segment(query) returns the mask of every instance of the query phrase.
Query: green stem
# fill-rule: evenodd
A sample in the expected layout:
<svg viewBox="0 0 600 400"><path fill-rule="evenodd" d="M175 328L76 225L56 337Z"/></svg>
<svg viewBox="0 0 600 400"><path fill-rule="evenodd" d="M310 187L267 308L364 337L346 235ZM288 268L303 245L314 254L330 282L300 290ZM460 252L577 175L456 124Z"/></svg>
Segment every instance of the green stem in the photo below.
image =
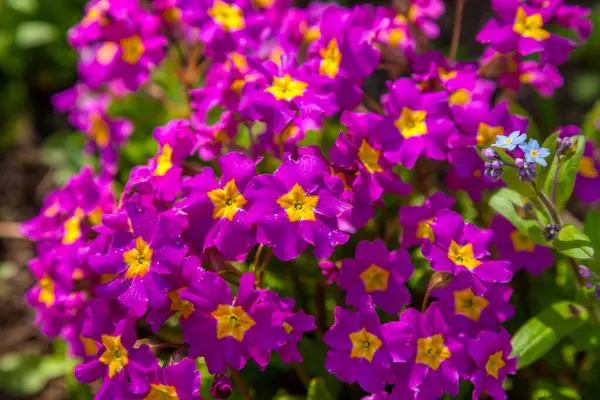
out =
<svg viewBox="0 0 600 400"><path fill-rule="evenodd" d="M538 189L536 184L533 181L532 184L539 198L549 212L551 217L554 224L562 226L562 223L559 215L553 203L552 202L543 191Z"/></svg>

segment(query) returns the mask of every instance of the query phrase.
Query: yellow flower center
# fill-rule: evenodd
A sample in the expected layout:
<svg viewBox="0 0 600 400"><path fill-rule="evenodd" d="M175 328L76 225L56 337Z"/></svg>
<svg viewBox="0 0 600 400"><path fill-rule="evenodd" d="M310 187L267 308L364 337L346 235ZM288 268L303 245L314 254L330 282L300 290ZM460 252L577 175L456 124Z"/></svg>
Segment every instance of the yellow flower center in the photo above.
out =
<svg viewBox="0 0 600 400"><path fill-rule="evenodd" d="M288 124L286 127L281 133L274 135L274 143L278 145L282 145L290 139L294 137L298 134L300 130L299 127L292 124Z"/></svg>
<svg viewBox="0 0 600 400"><path fill-rule="evenodd" d="M145 47L141 39L138 35L133 35L132 37L126 38L120 40L120 46L122 50L122 60L127 63L133 65L137 63L145 51Z"/></svg>
<svg viewBox="0 0 600 400"><path fill-rule="evenodd" d="M513 31L524 37L532 38L538 41L544 40L550 38L550 33L542 28L543 26L543 17L538 13L527 17L526 11L522 7L518 7L517 13L513 27Z"/></svg>
<svg viewBox="0 0 600 400"><path fill-rule="evenodd" d="M83 217L83 212L81 209L77 208L74 215L70 218L65 221L64 226L64 235L61 243L68 245L73 243L78 240L81 236L81 228L80 224Z"/></svg>
<svg viewBox="0 0 600 400"><path fill-rule="evenodd" d="M79 338L84 347L84 351L86 355L91 357L92 356L96 355L96 354L98 350L98 346L96 341L92 339L84 337L80 334L79 333Z"/></svg>
<svg viewBox="0 0 600 400"><path fill-rule="evenodd" d="M40 291L38 297L38 301L44 304L48 307L52 306L54 302L55 298L54 289L54 282L47 274L43 274L45 275L40 279L38 283L40 288Z"/></svg>
<svg viewBox="0 0 600 400"><path fill-rule="evenodd" d="M220 339L230 336L239 341L242 342L246 331L252 328L257 323L239 306L234 306L221 304L211 314L217 321L217 338Z"/></svg>
<svg viewBox="0 0 600 400"><path fill-rule="evenodd" d="M599 174L598 170L595 168L594 159L588 156L583 156L580 160L578 166L578 171L583 177L590 178L597 178Z"/></svg>
<svg viewBox="0 0 600 400"><path fill-rule="evenodd" d="M393 47L397 47L400 44L405 42L406 40L406 35L404 31L400 29L391 29L388 33L387 37L387 41L389 45Z"/></svg>
<svg viewBox="0 0 600 400"><path fill-rule="evenodd" d="M115 57L119 49L119 45L117 43L108 41L102 44L102 46L98 49L97 56L97 61L102 65L107 65L111 63Z"/></svg>
<svg viewBox="0 0 600 400"><path fill-rule="evenodd" d="M99 359L99 361L103 363L109 367L109 378L113 378L118 373L128 364L128 353L121 343L121 336L116 336L102 335L101 340L103 345L106 349Z"/></svg>
<svg viewBox="0 0 600 400"><path fill-rule="evenodd" d="M180 9L177 7L171 7L167 9L166 9L162 12L162 16L165 21L169 23L174 24L180 22L182 18L182 14Z"/></svg>
<svg viewBox="0 0 600 400"><path fill-rule="evenodd" d="M166 174L173 166L172 159L172 155L173 151L171 146L168 144L164 144L162 147L161 152L157 159L157 164L155 170L153 174L155 176L162 176Z"/></svg>
<svg viewBox="0 0 600 400"><path fill-rule="evenodd" d="M420 10L418 6L416 4L412 4L409 9L407 14L408 18L411 22L415 22L416 19Z"/></svg>
<svg viewBox="0 0 600 400"><path fill-rule="evenodd" d="M454 292L455 308L455 314L461 314L476 322L480 320L481 312L489 305L489 301L484 297L479 297L474 294L470 288Z"/></svg>
<svg viewBox="0 0 600 400"><path fill-rule="evenodd" d="M231 221L232 221L238 210L243 208L247 201L239 191L235 183L234 179L230 179L226 184L224 189L216 189L208 192L208 196L215 207L212 214L213 219L226 218Z"/></svg>
<svg viewBox="0 0 600 400"><path fill-rule="evenodd" d="M455 91L450 95L449 100L449 104L452 105L457 105L464 106L468 104L471 100L472 97L470 92L464 89L460 89Z"/></svg>
<svg viewBox="0 0 600 400"><path fill-rule="evenodd" d="M100 1L89 9L84 17L81 22L82 26L86 27L91 25L96 22L103 26L107 25L109 21L106 17L106 12L109 7L108 1Z"/></svg>
<svg viewBox="0 0 600 400"><path fill-rule="evenodd" d="M290 192L278 198L277 202L286 212L291 222L301 221L303 220L314 221L316 220L314 210L318 203L319 196L315 195L307 195L303 188L297 183L296 183L290 191Z"/></svg>
<svg viewBox="0 0 600 400"><path fill-rule="evenodd" d="M535 249L535 244L524 234L518 230L514 230L509 235L513 245L514 250L517 252L533 252Z"/></svg>
<svg viewBox="0 0 600 400"><path fill-rule="evenodd" d="M534 149L531 149L529 152L529 153L532 157L536 158L540 155L539 154L538 150Z"/></svg>
<svg viewBox="0 0 600 400"><path fill-rule="evenodd" d="M519 75L519 79L521 83L528 84L533 82L535 78L535 74L531 72L527 72Z"/></svg>
<svg viewBox="0 0 600 400"><path fill-rule="evenodd" d="M418 222L416 234L415 234L417 238L422 239L429 239L433 244L434 240L434 234L431 225L433 222L433 218L430 218L430 219Z"/></svg>
<svg viewBox="0 0 600 400"><path fill-rule="evenodd" d="M186 300L182 300L180 297L180 288L172 291L168 292L168 296L171 301L170 310L176 312L181 312L183 317L187 319L194 311L194 307L192 303Z"/></svg>
<svg viewBox="0 0 600 400"><path fill-rule="evenodd" d="M444 340L441 334L437 334L426 338L419 338L417 342L418 346L416 360L417 363L426 364L430 369L437 370L440 366L442 361L451 357L451 352L444 344Z"/></svg>
<svg viewBox="0 0 600 400"><path fill-rule="evenodd" d="M456 265L460 265L465 267L471 271L483 263L478 260L473 257L473 247L470 243L463 246L460 246L452 239L448 254L449 259L453 261Z"/></svg>
<svg viewBox="0 0 600 400"><path fill-rule="evenodd" d="M303 39L305 43L309 44L316 40L320 38L321 34L318 26L314 26L307 29L304 25Z"/></svg>
<svg viewBox="0 0 600 400"><path fill-rule="evenodd" d="M142 277L149 271L152 260L153 251L142 237L136 237L136 244L134 249L127 251L123 253L123 261L127 264L128 268L125 275L125 279L131 279L137 276Z"/></svg>
<svg viewBox="0 0 600 400"><path fill-rule="evenodd" d="M503 351L499 351L489 356L488 361L485 368L488 375L492 376L496 379L500 378L499 377L498 373L500 369L504 367L506 364L503 359Z"/></svg>
<svg viewBox="0 0 600 400"><path fill-rule="evenodd" d="M447 71L442 67L438 67L438 78L444 82L453 79L457 76L457 71L453 70L449 71Z"/></svg>
<svg viewBox="0 0 600 400"><path fill-rule="evenodd" d="M331 78L335 78L339 72L340 62L341 64L342 55L339 49L337 41L334 37L330 41L327 47L320 50L320 55L322 59L320 63L319 74L328 76Z"/></svg>
<svg viewBox="0 0 600 400"><path fill-rule="evenodd" d="M382 172L383 168L378 164L381 152L371 147L365 139L363 139L360 147L358 152L358 156L361 161L370 173L378 172Z"/></svg>
<svg viewBox="0 0 600 400"><path fill-rule="evenodd" d="M289 334L293 331L294 328L289 323L285 322L282 325L288 335Z"/></svg>
<svg viewBox="0 0 600 400"><path fill-rule="evenodd" d="M368 268L359 275L359 278L363 281L365 288L365 292L370 293L376 291L383 291L387 290L390 272L386 270L381 268L374 264L371 264Z"/></svg>
<svg viewBox="0 0 600 400"><path fill-rule="evenodd" d="M90 212L87 217L89 222L92 226L96 226L100 224L101 223L103 211L100 207L97 207L97 208Z"/></svg>
<svg viewBox="0 0 600 400"><path fill-rule="evenodd" d="M352 348L350 356L352 358L363 358L371 362L376 352L382 345L382 341L376 336L370 333L363 327L360 331L354 332L349 334L349 338L352 344Z"/></svg>
<svg viewBox="0 0 600 400"><path fill-rule="evenodd" d="M220 0L216 0L212 8L208 9L208 15L218 24L222 27L225 32L234 32L245 28L245 23L243 10L239 8L236 4L228 4Z"/></svg>
<svg viewBox="0 0 600 400"><path fill-rule="evenodd" d="M248 65L247 58L242 54L238 52L230 52L229 56L234 65L236 69L242 72L246 72L248 69ZM229 60L228 60L226 65L230 66Z"/></svg>
<svg viewBox="0 0 600 400"><path fill-rule="evenodd" d="M175 387L169 385L159 384L150 384L150 390L144 399L145 400L178 400L180 399L177 394Z"/></svg>
<svg viewBox="0 0 600 400"><path fill-rule="evenodd" d="M303 96L308 86L305 82L293 80L289 74L286 74L282 77L273 77L273 85L265 89L265 92L272 93L277 100L284 100L289 101L297 97Z"/></svg>
<svg viewBox="0 0 600 400"><path fill-rule="evenodd" d="M104 148L108 145L110 138L110 132L108 124L104 120L101 115L95 113L90 116L90 135L96 143L100 148Z"/></svg>
<svg viewBox="0 0 600 400"><path fill-rule="evenodd" d="M266 9L270 8L274 5L275 1L276 0L253 0L253 3L257 6L261 8Z"/></svg>
<svg viewBox="0 0 600 400"><path fill-rule="evenodd" d="M479 145L488 146L496 142L496 135L503 135L504 131L504 128L500 126L490 126L482 122L479 124L477 134L477 144Z"/></svg>
<svg viewBox="0 0 600 400"><path fill-rule="evenodd" d="M427 134L428 130L425 120L427 112L423 110L414 111L404 106L400 118L395 121L395 125L404 138L410 138Z"/></svg>

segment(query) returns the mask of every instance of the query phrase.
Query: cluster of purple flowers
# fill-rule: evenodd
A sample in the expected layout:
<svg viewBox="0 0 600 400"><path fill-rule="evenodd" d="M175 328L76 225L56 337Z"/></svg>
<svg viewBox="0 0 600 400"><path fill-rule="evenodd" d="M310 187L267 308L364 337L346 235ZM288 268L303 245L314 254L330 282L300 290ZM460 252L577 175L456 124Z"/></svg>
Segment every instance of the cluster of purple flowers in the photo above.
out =
<svg viewBox="0 0 600 400"><path fill-rule="evenodd" d="M84 384L103 379L97 399L198 399L200 379L194 359L203 357L210 373L225 378L251 360L264 370L273 351L286 363L303 361L297 346L304 333L316 329L315 318L295 308L294 301L262 286L262 271L248 272L244 263L250 254L272 253L283 263L297 258L311 247L328 281L345 291L345 303L356 311L335 307L335 321L322 338L330 348L325 364L328 371L378 398L430 400L458 393L460 379L474 383L473 399L485 392L497 400L506 398L501 383L517 369L511 354L510 336L500 325L512 316L510 279L521 268L537 274L554 264L550 249L536 245L501 216L494 219L490 229L478 229L453 211L453 193L464 191L479 203L487 191L503 185L478 154L478 145L516 151L524 165L544 164L549 153L534 139L525 144L528 119L509 113L507 100L492 102L496 90L511 91L529 83L545 96L563 83L556 66L564 62L576 44L545 29L550 22L575 31L582 42L591 33L587 10L558 1L491 0L496 15L477 37L489 46L479 62L456 62L422 44L440 33L436 21L445 11L442 0L410 0L407 10L359 5L347 8L313 2L307 9L292 8L290 0L91 0L82 21L69 31L69 40L80 56L80 83L55 97L55 104L89 140L87 148L99 155L99 172L86 168L60 189L48 195L39 215L24 225L24 234L36 243L39 256L29 264L38 282L27 295L45 335L65 338L72 354L83 360L74 373ZM158 151L146 164L134 167L117 202L113 189L120 153L134 127L132 122L107 114L111 100L144 87L153 71L168 54L167 44L197 49L206 68L202 87L190 89L190 118L171 121L153 132ZM383 240L358 242L354 258L328 259L385 206L384 197L405 199L420 192L426 196L420 205L403 205L399 210L398 248L390 251ZM411 296L405 284L415 272L410 253L417 249L447 284L430 287L433 301L422 313L411 307ZM161 345L137 339L136 328L147 327L158 336L173 319L182 335L178 346L187 356L161 366L157 357ZM574 191L584 202L600 199L599 166L592 141L588 141ZM343 127L326 155L316 146L302 146L307 132L322 130L333 115L339 115ZM379 67L388 67L391 76L380 102L363 93L364 82ZM426 182L435 170L442 171L449 193L430 194ZM400 169L417 171L414 186L400 178ZM213 389L215 397L230 386L221 380ZM395 316L393 322L379 323L383 312ZM563 127L562 138L579 133ZM243 132L250 137L249 145L240 145ZM538 52L539 62L524 57Z"/></svg>

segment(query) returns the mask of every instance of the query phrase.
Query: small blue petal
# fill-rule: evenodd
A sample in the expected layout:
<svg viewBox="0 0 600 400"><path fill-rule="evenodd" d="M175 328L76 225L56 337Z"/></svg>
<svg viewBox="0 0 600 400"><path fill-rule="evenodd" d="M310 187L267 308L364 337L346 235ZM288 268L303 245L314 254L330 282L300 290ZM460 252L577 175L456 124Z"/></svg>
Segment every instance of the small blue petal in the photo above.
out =
<svg viewBox="0 0 600 400"><path fill-rule="evenodd" d="M538 150L539 156L540 157L548 157L546 156L550 155L550 150L546 148L542 148Z"/></svg>
<svg viewBox="0 0 600 400"><path fill-rule="evenodd" d="M547 163L543 158L539 158L539 157L535 159L536 162L545 167L546 165L547 167Z"/></svg>

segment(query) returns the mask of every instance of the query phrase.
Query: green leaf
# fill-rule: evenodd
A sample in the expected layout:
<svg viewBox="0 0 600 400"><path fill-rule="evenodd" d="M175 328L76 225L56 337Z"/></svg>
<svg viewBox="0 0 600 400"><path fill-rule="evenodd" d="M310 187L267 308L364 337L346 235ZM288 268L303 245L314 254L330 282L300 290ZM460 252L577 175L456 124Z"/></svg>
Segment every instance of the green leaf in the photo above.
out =
<svg viewBox="0 0 600 400"><path fill-rule="evenodd" d="M552 195L554 180L557 179L555 205L558 210L562 210L571 196L574 186L578 170L579 163L583 154L585 146L585 139L582 135L570 138L574 141L573 146L574 152L569 151L567 154L559 157L554 157L551 164L548 168L549 171L544 183L544 190L550 197ZM560 165L558 172L558 178L555 177L557 169Z"/></svg>
<svg viewBox="0 0 600 400"><path fill-rule="evenodd" d="M15 41L17 45L23 48L30 48L47 44L53 41L58 36L57 28L53 25L49 23L40 21L31 21L22 23L18 26L15 32Z"/></svg>
<svg viewBox="0 0 600 400"><path fill-rule="evenodd" d="M591 245L593 249L600 249L600 211L590 211L586 217L584 225L584 233L589 237L591 241ZM591 259L585 264L590 268L600 275L600 259L597 257Z"/></svg>
<svg viewBox="0 0 600 400"><path fill-rule="evenodd" d="M31 396L41 391L49 381L56 378L70 373L76 364L76 360L62 357L54 357L50 355L43 356L35 354L29 354L25 353L21 354L13 353L5 356L0 359L0 388L4 391L19 396Z"/></svg>
<svg viewBox="0 0 600 400"><path fill-rule="evenodd" d="M564 337L571 334L576 330L584 325L589 318L589 313L585 308L576 303L568 301L563 301L554 304L534 317L528 320L515 334L512 339L513 355L519 357L518 364L519 369L527 366L541 358L559 342Z"/></svg>
<svg viewBox="0 0 600 400"><path fill-rule="evenodd" d="M568 256L582 260L591 259L594 254L594 249L587 235L580 231L573 225L566 225L559 231L557 239L553 243L553 247L560 252Z"/></svg>
<svg viewBox="0 0 600 400"><path fill-rule="evenodd" d="M600 347L600 324L591 324L580 328L572 333L570 337L573 343L579 350L589 352L594 350Z"/></svg>
<svg viewBox="0 0 600 400"><path fill-rule="evenodd" d="M535 220L527 220L518 215L515 207L522 207L525 203L521 195L515 191L507 188L500 188L490 199L490 207L506 218L516 227L522 232L531 240L536 243L550 248L550 244L544 239L540 225ZM541 217L539 212L537 217Z"/></svg>
<svg viewBox="0 0 600 400"><path fill-rule="evenodd" d="M333 400L333 397L327 388L325 382L323 378L314 378L310 381L308 389L307 400Z"/></svg>
<svg viewBox="0 0 600 400"><path fill-rule="evenodd" d="M544 188L549 172L551 169L551 165L546 167L541 167L541 166L537 168L538 175L536 178L536 183L539 188ZM549 149L552 156L555 155L557 139L559 134L560 133L556 132L549 136L543 143L541 147Z"/></svg>
<svg viewBox="0 0 600 400"><path fill-rule="evenodd" d="M600 118L600 100L597 100L596 102L588 112L585 116L583 121L582 128L582 134L587 138L593 139L597 144L600 137L600 133L597 127L597 122Z"/></svg>

